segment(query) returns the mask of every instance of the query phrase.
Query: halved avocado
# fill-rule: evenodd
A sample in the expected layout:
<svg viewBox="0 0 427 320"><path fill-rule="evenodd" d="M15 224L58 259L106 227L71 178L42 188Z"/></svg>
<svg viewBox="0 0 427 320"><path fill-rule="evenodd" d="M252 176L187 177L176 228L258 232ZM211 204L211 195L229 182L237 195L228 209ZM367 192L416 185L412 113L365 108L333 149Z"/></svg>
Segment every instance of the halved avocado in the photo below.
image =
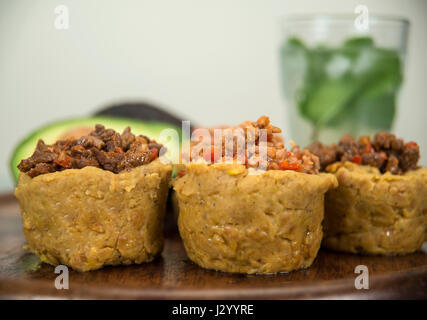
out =
<svg viewBox="0 0 427 320"><path fill-rule="evenodd" d="M55 122L42 127L32 132L19 143L13 153L10 162L11 171L16 183L20 172L17 166L21 160L30 157L33 153L36 147L38 140L41 139L48 144L53 144L58 140L66 138L71 136L78 137L86 134L93 130L96 124L103 124L106 128L110 128L120 133L127 127L130 126L132 131L135 135L144 135L161 143L166 143L160 140L160 134L163 130L168 128L175 129L178 133L181 140L181 128L170 123L154 121L144 121L126 118L102 116L96 116L92 117L74 118Z"/></svg>
<svg viewBox="0 0 427 320"><path fill-rule="evenodd" d="M176 115L173 112L164 110L161 106L145 101L136 101L130 102L128 101L124 101L119 103L107 106L97 111L93 116L101 116L122 117L142 120L145 121L157 121L170 123L177 126L181 127L183 118ZM190 123L191 128L198 127L192 120Z"/></svg>

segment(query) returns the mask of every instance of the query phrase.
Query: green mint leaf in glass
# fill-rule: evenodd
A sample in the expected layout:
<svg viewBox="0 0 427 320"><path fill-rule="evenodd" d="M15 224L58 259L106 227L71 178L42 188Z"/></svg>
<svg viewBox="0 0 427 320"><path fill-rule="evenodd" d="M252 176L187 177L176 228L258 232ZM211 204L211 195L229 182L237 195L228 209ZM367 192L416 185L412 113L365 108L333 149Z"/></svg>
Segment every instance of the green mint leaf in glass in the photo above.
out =
<svg viewBox="0 0 427 320"><path fill-rule="evenodd" d="M395 115L396 105L396 95L402 81L402 62L397 51L377 47L371 37L359 37L346 40L341 46L334 48L322 45L309 48L300 39L292 38L285 42L281 49L281 54L284 90L285 94L296 102L299 114L312 124L314 134L311 138L316 139L316 133L323 128L349 128L345 130L357 135L359 130L376 129L390 129Z"/></svg>

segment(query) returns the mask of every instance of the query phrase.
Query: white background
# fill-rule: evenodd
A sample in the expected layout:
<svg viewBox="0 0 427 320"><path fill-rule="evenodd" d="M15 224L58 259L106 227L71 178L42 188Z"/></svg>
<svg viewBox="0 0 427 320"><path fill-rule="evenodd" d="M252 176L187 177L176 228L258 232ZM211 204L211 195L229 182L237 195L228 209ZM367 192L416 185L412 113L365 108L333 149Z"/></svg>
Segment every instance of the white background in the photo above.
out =
<svg viewBox="0 0 427 320"><path fill-rule="evenodd" d="M231 124L254 119L263 114L269 115L277 126L281 126L286 134L286 112L280 89L278 50L281 35L278 20L281 15L299 13L353 13L355 5L366 4L371 13L392 14L408 18L411 24L405 84L402 93L399 114L395 127L396 134L420 143L423 156L421 163L427 164L427 110L426 106L427 84L427 1L423 0L310 1L250 0L192 0L100 1L0 0L0 129L1 141L0 164L0 191L11 189L12 185L7 164L10 153L16 143L27 133L45 123L56 119L87 114L111 102L145 99L167 107L186 118L208 125L227 123ZM54 8L61 4L68 6L70 13L70 30L59 31L54 28Z"/></svg>

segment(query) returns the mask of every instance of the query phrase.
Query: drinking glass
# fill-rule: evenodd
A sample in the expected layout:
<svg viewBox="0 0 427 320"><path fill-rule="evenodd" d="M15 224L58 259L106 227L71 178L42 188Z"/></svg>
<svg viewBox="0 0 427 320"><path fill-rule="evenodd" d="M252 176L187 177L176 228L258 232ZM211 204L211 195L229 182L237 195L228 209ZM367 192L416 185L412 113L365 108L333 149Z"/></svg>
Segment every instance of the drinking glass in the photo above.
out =
<svg viewBox="0 0 427 320"><path fill-rule="evenodd" d="M282 21L283 37L280 50L280 58L283 93L285 97L291 138L303 147L317 140L327 143L337 142L343 133L349 133L356 137L363 135L371 135L380 130L391 130L397 111L397 98L403 79L403 63L405 59L409 25L408 21L401 18L381 16L369 16L367 28L360 30L355 23L355 15L314 15L286 17Z"/></svg>

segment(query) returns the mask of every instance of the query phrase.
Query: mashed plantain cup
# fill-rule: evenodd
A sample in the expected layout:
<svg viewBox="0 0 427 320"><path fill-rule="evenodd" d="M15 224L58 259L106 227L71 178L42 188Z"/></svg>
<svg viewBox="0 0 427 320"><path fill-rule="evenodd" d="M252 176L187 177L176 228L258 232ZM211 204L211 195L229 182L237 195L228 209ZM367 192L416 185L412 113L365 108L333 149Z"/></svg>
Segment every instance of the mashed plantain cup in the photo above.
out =
<svg viewBox="0 0 427 320"><path fill-rule="evenodd" d="M113 265L139 263L151 261L161 252L163 245L163 220L171 170L171 165L165 165L157 157L159 145L145 137L131 135L129 128L121 135L97 125L96 130L89 135L81 138L61 141L49 146L40 141L32 157L22 161L19 167L21 172L15 194L20 203L23 227L29 250L39 256L42 261L53 265L64 264L80 271L85 271L98 269L105 265Z"/></svg>
<svg viewBox="0 0 427 320"><path fill-rule="evenodd" d="M324 193L336 183L335 178L327 174L311 175L292 171L270 170L261 175L248 175L248 169L242 165L215 164L210 166L203 164L189 164L185 176L173 182L179 204L178 226L188 257L197 264L205 268L240 273L269 273L286 272L310 266L318 253L322 237L322 229Z"/></svg>
<svg viewBox="0 0 427 320"><path fill-rule="evenodd" d="M251 174L251 158L244 164L233 163L229 164L223 163L217 158L217 163L210 164L202 163L189 163L173 183L179 210L178 223L179 231L189 258L203 268L239 273L268 273L287 272L301 268L309 267L313 262L319 249L322 237L322 223L324 211L324 193L338 182L332 174L316 174L316 159L301 150L282 152L284 147L277 142L275 153L285 157L269 158L268 170L258 174ZM241 125L244 129L268 128L269 123L262 117L255 123L245 123Z"/></svg>
<svg viewBox="0 0 427 320"><path fill-rule="evenodd" d="M383 174L376 168L368 166L363 166L348 162L331 165L327 170L335 174L339 183L339 187L326 193L325 219L324 223L325 235L323 246L335 250L356 253L383 254L399 254L410 253L420 249L426 239L427 225L427 169L423 168L409 171L401 175L394 175L388 172Z"/></svg>
<svg viewBox="0 0 427 320"><path fill-rule="evenodd" d="M370 254L402 254L414 252L420 248L426 239L427 229L427 169L417 166L419 155L419 146L414 142L405 143L393 135L386 132L379 132L372 141L369 136L362 137L357 141L348 135L343 136L338 145L325 146L320 143L314 144L308 148L320 158L320 162L325 171L335 174L339 184L338 188L328 191L325 200L325 215L324 226L325 236L322 245L327 248L339 251Z"/></svg>

